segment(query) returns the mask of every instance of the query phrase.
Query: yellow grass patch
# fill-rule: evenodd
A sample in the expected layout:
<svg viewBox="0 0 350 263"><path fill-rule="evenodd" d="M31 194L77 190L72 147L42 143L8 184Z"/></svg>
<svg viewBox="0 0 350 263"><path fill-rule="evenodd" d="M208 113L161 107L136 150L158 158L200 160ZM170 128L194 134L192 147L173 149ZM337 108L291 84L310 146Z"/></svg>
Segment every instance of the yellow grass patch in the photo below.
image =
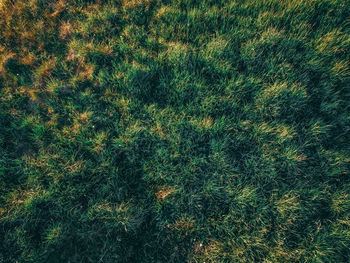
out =
<svg viewBox="0 0 350 263"><path fill-rule="evenodd" d="M212 127L213 125L213 121L212 117L208 117L204 118L199 122L197 127L200 128L208 129Z"/></svg>
<svg viewBox="0 0 350 263"><path fill-rule="evenodd" d="M275 137L280 143L291 139L296 135L296 131L291 127L287 125L279 123L275 125L274 126L268 123L264 122L258 126L258 131L262 133L263 134L269 134L275 136Z"/></svg>
<svg viewBox="0 0 350 263"><path fill-rule="evenodd" d="M32 66L34 63L36 59L35 54L32 52L28 52L25 56L20 59L21 63L23 63L23 64Z"/></svg>
<svg viewBox="0 0 350 263"><path fill-rule="evenodd" d="M61 39L65 39L69 37L73 32L73 27L70 22L63 22L61 26L60 27L59 36Z"/></svg>
<svg viewBox="0 0 350 263"><path fill-rule="evenodd" d="M87 111L82 113L78 116L79 121L83 123L88 123L89 121L90 116L91 118L92 113L91 111Z"/></svg>
<svg viewBox="0 0 350 263"><path fill-rule="evenodd" d="M57 114L52 114L52 111L48 109L49 113L51 114L50 119L47 123L48 126L56 126L58 124L59 114L55 113Z"/></svg>
<svg viewBox="0 0 350 263"><path fill-rule="evenodd" d="M75 161L75 162L68 164L65 166L64 170L70 173L79 172L83 170L84 166L84 162L82 161Z"/></svg>
<svg viewBox="0 0 350 263"><path fill-rule="evenodd" d="M291 214L298 214L296 213L292 213L294 212L299 209L300 209L299 195L295 194L291 192L283 196L283 197L276 201L276 206L277 210L283 217L287 217Z"/></svg>
<svg viewBox="0 0 350 263"><path fill-rule="evenodd" d="M158 200L158 201L162 201L168 196L175 192L175 189L170 187L161 187L155 194Z"/></svg>
<svg viewBox="0 0 350 263"><path fill-rule="evenodd" d="M157 122L155 126L151 127L151 132L155 133L156 134L161 138L165 138L166 136L163 130L161 125Z"/></svg>
<svg viewBox="0 0 350 263"><path fill-rule="evenodd" d="M104 146L105 148L108 137L108 133L104 131L103 131L99 133L98 133L94 139L93 141L94 145L93 151L94 150L96 152L101 152Z"/></svg>
<svg viewBox="0 0 350 263"><path fill-rule="evenodd" d="M156 15L155 16L156 19L160 19L162 17L166 14L167 10L168 7L166 6L162 6L158 11Z"/></svg>
<svg viewBox="0 0 350 263"><path fill-rule="evenodd" d="M341 33L339 31L335 30L332 31L327 33L323 35L317 40L317 44L316 48L320 51L322 52L327 50L331 50L335 51L335 50L337 47L335 45L337 41L340 37Z"/></svg>
<svg viewBox="0 0 350 263"><path fill-rule="evenodd" d="M332 197L332 202L331 207L333 211L340 214L341 213L346 213L350 208L350 200L349 195L345 192L337 192L333 198Z"/></svg>
<svg viewBox="0 0 350 263"><path fill-rule="evenodd" d="M123 8L127 9L131 9L136 7L138 6L142 6L149 7L149 5L151 1L152 0L121 0Z"/></svg>
<svg viewBox="0 0 350 263"><path fill-rule="evenodd" d="M79 65L78 69L77 71L78 75L77 79L80 80L91 80L95 69L95 66L91 64L84 64L86 63Z"/></svg>
<svg viewBox="0 0 350 263"><path fill-rule="evenodd" d="M124 115L127 114L130 102L130 99L129 99L125 97L121 97L117 102L117 105L118 107Z"/></svg>
<svg viewBox="0 0 350 263"><path fill-rule="evenodd" d="M55 6L55 11L48 16L53 18L54 17L55 17L63 11L65 10L67 5L65 1L63 0L58 0Z"/></svg>
<svg viewBox="0 0 350 263"><path fill-rule="evenodd" d="M347 61L341 60L343 61L337 61L333 67L332 70L335 75L343 78L345 77L349 77L350 75L350 71L349 62Z"/></svg>
<svg viewBox="0 0 350 263"><path fill-rule="evenodd" d="M42 77L48 77L53 69L54 69L56 65L57 59L56 57L52 57L48 59L37 69L36 74L37 76Z"/></svg>
<svg viewBox="0 0 350 263"><path fill-rule="evenodd" d="M12 208L20 206L29 207L33 200L45 197L48 193L47 191L38 189L30 189L26 190L22 190L20 191L16 190L12 192L8 195L7 203L11 205Z"/></svg>
<svg viewBox="0 0 350 263"><path fill-rule="evenodd" d="M188 231L194 228L195 222L196 221L186 216L184 216L179 220L175 222L174 227L177 230Z"/></svg>
<svg viewBox="0 0 350 263"><path fill-rule="evenodd" d="M214 127L212 126L216 123L213 120L213 118L209 116L210 117L205 117L201 119L195 119L191 121L192 125L199 129L209 129Z"/></svg>
<svg viewBox="0 0 350 263"><path fill-rule="evenodd" d="M39 91L36 89L27 89L27 93L31 100L35 101L39 101L38 95Z"/></svg>

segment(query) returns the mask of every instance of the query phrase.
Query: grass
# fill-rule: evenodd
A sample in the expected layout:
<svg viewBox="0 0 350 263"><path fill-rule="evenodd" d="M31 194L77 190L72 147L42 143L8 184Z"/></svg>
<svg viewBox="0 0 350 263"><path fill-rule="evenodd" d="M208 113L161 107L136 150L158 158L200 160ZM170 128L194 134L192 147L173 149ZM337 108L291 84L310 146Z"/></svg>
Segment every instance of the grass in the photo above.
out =
<svg viewBox="0 0 350 263"><path fill-rule="evenodd" d="M349 85L350 81L350 2L343 0L222 0L130 0L101 1L45 0L1 0L0 9L0 262L278 262L349 262L350 254L350 143Z"/></svg>

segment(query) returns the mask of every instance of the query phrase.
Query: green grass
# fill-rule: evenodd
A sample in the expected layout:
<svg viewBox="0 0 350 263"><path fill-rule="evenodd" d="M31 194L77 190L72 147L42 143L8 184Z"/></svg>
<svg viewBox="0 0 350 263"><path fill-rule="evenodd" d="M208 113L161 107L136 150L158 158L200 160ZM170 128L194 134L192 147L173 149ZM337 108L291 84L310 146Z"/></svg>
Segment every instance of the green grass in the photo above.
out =
<svg viewBox="0 0 350 263"><path fill-rule="evenodd" d="M39 0L0 0L0 262L44 262L220 262L349 262L350 254L350 113L350 2L345 0L117 0L113 1Z"/></svg>

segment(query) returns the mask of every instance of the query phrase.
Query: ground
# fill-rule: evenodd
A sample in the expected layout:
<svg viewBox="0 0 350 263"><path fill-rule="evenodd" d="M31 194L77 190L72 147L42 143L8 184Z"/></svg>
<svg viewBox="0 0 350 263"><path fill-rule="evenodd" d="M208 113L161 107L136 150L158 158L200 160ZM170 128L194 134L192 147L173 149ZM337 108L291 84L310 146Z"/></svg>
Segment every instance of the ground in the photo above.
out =
<svg viewBox="0 0 350 263"><path fill-rule="evenodd" d="M349 262L350 254L350 139L349 135L350 125L350 0L111 0L107 1L59 0L1 0L0 5L0 262L153 262L284 262Z"/></svg>

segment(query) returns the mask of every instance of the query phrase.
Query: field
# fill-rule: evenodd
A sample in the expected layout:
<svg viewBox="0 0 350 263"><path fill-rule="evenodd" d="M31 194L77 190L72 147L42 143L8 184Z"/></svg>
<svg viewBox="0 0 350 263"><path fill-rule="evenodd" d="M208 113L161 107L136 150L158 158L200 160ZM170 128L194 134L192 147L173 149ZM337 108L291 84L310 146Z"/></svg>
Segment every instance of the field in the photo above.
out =
<svg viewBox="0 0 350 263"><path fill-rule="evenodd" d="M149 263L199 263L350 262L350 0L113 0L0 0L0 263L112 262Z"/></svg>

